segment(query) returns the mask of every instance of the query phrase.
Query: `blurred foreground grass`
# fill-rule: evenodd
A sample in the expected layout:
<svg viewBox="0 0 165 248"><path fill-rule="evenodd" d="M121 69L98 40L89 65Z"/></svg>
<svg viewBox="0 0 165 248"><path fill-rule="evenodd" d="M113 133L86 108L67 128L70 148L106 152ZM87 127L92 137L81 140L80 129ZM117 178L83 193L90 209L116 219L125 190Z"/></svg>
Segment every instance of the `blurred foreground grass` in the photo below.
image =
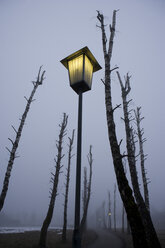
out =
<svg viewBox="0 0 165 248"><path fill-rule="evenodd" d="M4 234L0 234L0 248L38 248L38 245L40 233L39 231L30 231L32 232L18 233ZM47 247L52 248L56 247L57 248L72 248L72 230L67 231L67 242L65 243L64 244L61 240L61 232L58 231L60 230L52 230L48 232L47 241ZM82 248L86 248L89 244L93 243L97 238L97 235L95 231L89 230L84 234L82 242ZM113 233L123 240L125 244L125 248L133 248L132 238L130 234L123 233L120 231L113 232ZM163 231L158 231L158 235L162 248L165 248L165 231L161 230Z"/></svg>
<svg viewBox="0 0 165 248"><path fill-rule="evenodd" d="M18 233L4 234L0 234L0 248L38 248L38 245L40 233L39 231L30 231L32 232ZM67 242L65 243L64 244L61 240L61 233L56 230L52 231L52 230L48 232L47 239L47 246L50 248L55 248L53 247L62 248L71 248L72 246L72 232L70 229L67 233ZM93 242L97 238L97 234L93 231L89 230L84 234L82 242L82 247L84 248L89 244Z"/></svg>

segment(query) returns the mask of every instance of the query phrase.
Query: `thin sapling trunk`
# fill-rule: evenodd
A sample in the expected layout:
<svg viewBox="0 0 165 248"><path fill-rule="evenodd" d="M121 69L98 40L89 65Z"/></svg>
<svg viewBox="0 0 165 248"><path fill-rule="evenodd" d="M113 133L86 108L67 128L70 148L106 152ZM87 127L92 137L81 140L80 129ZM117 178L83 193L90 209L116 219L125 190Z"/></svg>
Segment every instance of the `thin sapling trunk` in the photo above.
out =
<svg viewBox="0 0 165 248"><path fill-rule="evenodd" d="M53 173L51 173L52 177L51 178L52 184L53 182L53 187L51 190L50 201L46 217L43 223L40 234L39 247L42 248L46 248L47 231L52 219L55 203L56 198L57 194L59 178L60 171L62 166L61 165L61 161L64 156L64 154L62 154L63 148L62 143L63 145L63 139L66 134L66 129L68 118L68 117L64 112L62 124L58 125L60 126L60 129L59 138L56 144L57 150L57 154L55 159L55 174Z"/></svg>
<svg viewBox="0 0 165 248"><path fill-rule="evenodd" d="M111 231L111 214L112 216L111 211L111 195L109 190L108 193L108 220L109 224L108 222L108 227Z"/></svg>
<svg viewBox="0 0 165 248"><path fill-rule="evenodd" d="M142 127L141 129L141 122L144 118L145 117L141 117L141 115L140 111L141 107L137 107L136 111L134 110L136 124L137 126L137 134L139 142L140 157L140 161L141 167L142 177L144 193L144 197L146 206L148 210L149 211L150 211L149 198L148 181L148 179L146 175L147 172L146 171L144 163L147 155L144 154L144 150L143 145L146 140L147 139L143 138L144 131Z"/></svg>
<svg viewBox="0 0 165 248"><path fill-rule="evenodd" d="M37 78L37 80L32 82L33 84L33 89L29 98L24 97L27 102L24 113L23 114L20 120L20 124L18 128L18 130L17 131L13 125L12 127L16 134L15 140L13 141L12 139L8 138L12 145L11 151L10 149L6 147L6 148L9 152L10 155L7 167L2 189L0 196L0 211L1 211L4 205L5 200L7 193L9 185L9 181L10 179L11 173L15 159L18 157L16 152L19 145L19 142L22 134L23 128L24 127L28 112L29 112L31 104L34 100L33 98L37 89L39 85L42 85L44 78L45 71L41 72L41 68L43 67L40 67Z"/></svg>
<svg viewBox="0 0 165 248"><path fill-rule="evenodd" d="M122 81L119 72L117 72L117 74L121 88L122 94L123 105L124 119L126 134L127 151L128 155L128 163L130 171L131 179L135 197L143 223L145 230L146 235L148 244L149 247L154 248L159 248L160 246L159 239L158 241L157 235L152 222L150 214L147 208L146 207L144 200L141 194L139 186L137 173L136 166L135 143L133 129L130 123L131 119L132 121L132 117L130 114L130 110L129 112L128 107L130 100L128 102L127 97L128 95L131 90L130 83L130 77L127 72L127 74L125 78L125 83L124 85Z"/></svg>
<svg viewBox="0 0 165 248"><path fill-rule="evenodd" d="M73 130L71 139L69 136L69 143L68 148L69 146L68 157L68 164L66 178L65 192L64 207L64 217L63 226L62 237L62 241L64 241L65 242L67 238L66 236L67 224L67 216L68 200L69 186L70 178L70 174L71 158L73 157L72 153L74 138L74 134L75 130Z"/></svg>
<svg viewBox="0 0 165 248"><path fill-rule="evenodd" d="M89 176L88 184L87 189L87 195L86 202L84 210L82 219L80 225L80 233L82 234L84 230L84 228L86 224L88 209L91 193L91 189L92 177L92 167L93 161L92 150L92 146L90 145L89 153L88 156L87 156L90 169Z"/></svg>

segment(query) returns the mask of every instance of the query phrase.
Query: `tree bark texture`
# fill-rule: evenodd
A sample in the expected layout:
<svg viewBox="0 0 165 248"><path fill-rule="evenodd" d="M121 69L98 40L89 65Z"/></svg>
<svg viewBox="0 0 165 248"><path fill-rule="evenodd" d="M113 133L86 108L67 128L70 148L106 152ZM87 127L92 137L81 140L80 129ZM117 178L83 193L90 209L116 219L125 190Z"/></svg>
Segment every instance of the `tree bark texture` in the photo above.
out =
<svg viewBox="0 0 165 248"><path fill-rule="evenodd" d="M126 134L127 151L128 155L128 161L130 172L133 189L136 200L139 210L143 223L145 230L146 235L148 244L148 246L153 248L160 247L160 244L151 219L150 214L146 206L140 191L136 167L135 145L133 130L130 123L131 118L132 118L129 113L128 106L130 101L127 100L127 97L131 89L130 84L130 77L127 72L127 74L125 78L125 86L123 83L120 76L119 72L117 72L117 75L120 83L122 94L123 105L124 119Z"/></svg>
<svg viewBox="0 0 165 248"><path fill-rule="evenodd" d="M146 206L148 210L149 211L150 211L149 200L149 199L148 182L146 174L146 171L144 163L146 158L146 154L145 156L144 153L143 145L146 140L143 136L144 132L143 131L143 127L141 130L141 122L144 118L145 117L141 117L141 115L140 111L141 107L137 107L137 108L136 112L134 109L136 123L137 127L137 134L139 142L140 157L140 161L141 167L142 177L144 192L144 197Z"/></svg>
<svg viewBox="0 0 165 248"><path fill-rule="evenodd" d="M0 211L1 211L4 205L5 200L7 193L9 185L9 182L15 158L17 158L18 157L16 153L19 143L22 133L23 128L25 123L26 118L30 108L31 103L34 101L33 98L36 91L39 85L42 85L44 78L45 71L43 71L40 77L41 69L43 67L40 67L38 74L37 80L33 82L33 86L34 86L30 96L28 100L25 96L25 98L27 102L24 113L23 114L21 119L20 120L20 124L18 130L17 130L12 126L16 134L15 141L14 141L9 138L9 140L12 144L12 148L11 150L7 148L5 148L9 151L10 155L9 159L5 176L3 183L3 186L0 197Z"/></svg>
<svg viewBox="0 0 165 248"><path fill-rule="evenodd" d="M70 173L71 159L73 155L72 154L73 145L74 139L74 134L75 130L73 130L72 135L71 139L70 137L69 139L69 143L68 147L69 145L68 158L68 164L66 178L65 192L64 209L64 218L63 223L62 240L65 241L66 241L67 237L66 238L67 222L67 215L68 199L69 187L70 177Z"/></svg>
<svg viewBox="0 0 165 248"><path fill-rule="evenodd" d="M127 234L130 234L130 226L128 218L127 219Z"/></svg>
<svg viewBox="0 0 165 248"><path fill-rule="evenodd" d="M122 206L122 231L124 234L125 230L125 212L124 203ZM123 163L125 175L127 174L126 163L126 159L127 158L123 159Z"/></svg>
<svg viewBox="0 0 165 248"><path fill-rule="evenodd" d="M88 209L91 193L91 189L92 177L92 168L93 160L92 151L92 147L90 144L89 152L88 156L87 156L90 169L89 176L88 184L87 189L87 196L85 204L85 206L82 219L81 218L80 228L80 232L82 236L84 229L84 228L86 224Z"/></svg>
<svg viewBox="0 0 165 248"><path fill-rule="evenodd" d="M124 234L124 218L125 212L124 205L123 203L122 210L122 231Z"/></svg>
<svg viewBox="0 0 165 248"><path fill-rule="evenodd" d="M107 52L106 46L107 40L105 32L104 17L99 11L97 17L100 22L101 26L102 36L103 50L105 62L105 78L104 82L105 88L105 100L106 110L107 122L109 141L113 159L114 168L120 194L125 207L131 228L132 235L133 239L133 243L135 248L147 248L148 246L146 239L146 236L144 230L144 226L136 204L130 187L123 168L122 156L120 152L120 145L118 144L114 119L114 111L117 107L113 109L112 105L111 86L111 74L112 70L110 65L112 54L113 42L115 33L116 19L116 10L113 11L112 26L110 24L110 30L109 47Z"/></svg>
<svg viewBox="0 0 165 248"><path fill-rule="evenodd" d="M57 155L55 159L55 174L51 173L52 175L51 180L53 183L53 187L51 191L50 202L47 214L42 226L40 234L40 238L39 243L40 248L45 248L46 246L46 241L48 228L52 219L54 209L55 201L57 194L58 185L59 179L60 170L62 166L61 165L61 161L64 156L62 153L63 147L62 148L63 139L66 134L66 129L68 118L68 117L64 112L62 124L60 126L59 124L60 128L59 138L56 144L57 150Z"/></svg>

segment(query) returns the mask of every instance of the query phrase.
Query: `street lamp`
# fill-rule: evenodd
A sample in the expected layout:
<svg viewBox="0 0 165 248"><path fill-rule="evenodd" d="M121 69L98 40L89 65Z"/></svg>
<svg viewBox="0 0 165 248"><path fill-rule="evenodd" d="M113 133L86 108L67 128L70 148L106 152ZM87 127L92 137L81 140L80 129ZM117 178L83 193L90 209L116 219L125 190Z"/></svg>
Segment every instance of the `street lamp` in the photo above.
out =
<svg viewBox="0 0 165 248"><path fill-rule="evenodd" d="M81 240L79 227L80 223L80 202L81 180L81 147L82 125L82 93L91 90L93 73L101 69L101 67L98 63L95 58L87 47L85 47L75 52L62 60L61 61L62 64L68 69L69 75L70 85L75 92L79 95L78 114L78 122L77 145L77 153L76 176L76 182L75 205L75 217L73 237L73 247L76 248L80 248L81 246Z"/></svg>

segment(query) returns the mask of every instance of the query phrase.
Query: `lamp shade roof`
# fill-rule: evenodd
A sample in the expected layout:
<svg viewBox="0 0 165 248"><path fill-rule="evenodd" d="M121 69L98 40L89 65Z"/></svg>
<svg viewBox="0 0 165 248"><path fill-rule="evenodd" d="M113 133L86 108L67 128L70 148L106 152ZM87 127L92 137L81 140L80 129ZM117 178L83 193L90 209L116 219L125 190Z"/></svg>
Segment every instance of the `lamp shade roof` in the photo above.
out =
<svg viewBox="0 0 165 248"><path fill-rule="evenodd" d="M74 59L76 57L80 56L81 54L85 54L90 60L93 66L93 72L95 72L101 69L102 69L102 68L97 61L87 46L86 46L81 49L73 53L60 61L68 70L68 61Z"/></svg>

